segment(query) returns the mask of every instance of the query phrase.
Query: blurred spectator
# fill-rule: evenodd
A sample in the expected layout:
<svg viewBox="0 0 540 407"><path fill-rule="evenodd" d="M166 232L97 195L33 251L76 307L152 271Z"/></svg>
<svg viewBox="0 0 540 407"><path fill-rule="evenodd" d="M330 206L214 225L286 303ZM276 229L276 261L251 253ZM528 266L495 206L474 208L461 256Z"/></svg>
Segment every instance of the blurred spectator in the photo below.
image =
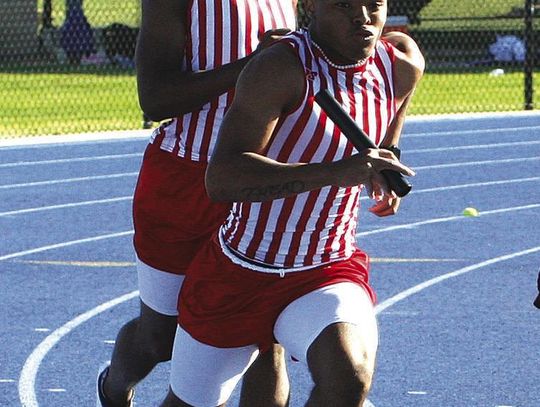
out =
<svg viewBox="0 0 540 407"><path fill-rule="evenodd" d="M512 35L496 35L496 41L489 46L489 51L495 60L501 62L510 62L515 61L524 62L526 53L525 46L522 40L516 36Z"/></svg>
<svg viewBox="0 0 540 407"><path fill-rule="evenodd" d="M83 9L82 0L66 0L66 19L60 30L61 34L60 43L70 63L79 64L83 56L88 56L95 52L95 48L93 31L84 13Z"/></svg>

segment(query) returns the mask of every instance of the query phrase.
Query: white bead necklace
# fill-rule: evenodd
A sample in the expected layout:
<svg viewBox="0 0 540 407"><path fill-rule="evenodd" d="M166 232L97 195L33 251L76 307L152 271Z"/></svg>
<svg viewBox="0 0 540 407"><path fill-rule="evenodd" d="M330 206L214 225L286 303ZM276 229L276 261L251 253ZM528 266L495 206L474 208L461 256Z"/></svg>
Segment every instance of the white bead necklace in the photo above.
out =
<svg viewBox="0 0 540 407"><path fill-rule="evenodd" d="M317 48L322 55L326 62L331 66L336 69L346 70L347 69L358 68L362 66L366 63L369 58L369 56L361 60L354 64L345 65L341 65L333 63L328 57L323 50L310 36L310 40L313 45Z"/></svg>

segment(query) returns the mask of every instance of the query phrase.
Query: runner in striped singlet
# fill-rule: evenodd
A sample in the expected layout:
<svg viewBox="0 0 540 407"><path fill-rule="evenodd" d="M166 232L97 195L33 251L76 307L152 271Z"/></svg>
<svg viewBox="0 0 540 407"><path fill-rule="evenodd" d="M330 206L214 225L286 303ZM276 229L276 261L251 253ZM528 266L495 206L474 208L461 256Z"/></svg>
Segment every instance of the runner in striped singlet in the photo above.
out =
<svg viewBox="0 0 540 407"><path fill-rule="evenodd" d="M218 201L234 202L228 218L216 234L204 246L189 267L179 299L179 320L171 366L171 389L162 406L217 406L226 402L238 380L259 352L269 348L276 339L294 359L307 363L315 383L307 406L361 406L367 397L373 375L378 338L374 307L375 296L368 279L369 258L356 244L355 234L361 184L375 201L370 211L381 217L395 213L399 200L389 189L379 171L389 169L408 175L415 175L390 150L372 149L358 153L314 101L314 96L320 89L328 89L378 146L397 144L409 100L423 72L424 60L414 41L404 34L392 33L381 37L386 15L386 0L306 0L305 5L312 18L308 30L296 31L262 52L247 65L238 81L234 100L222 124L217 143L206 173L206 186L211 198ZM184 372L198 371L197 379Z"/></svg>
<svg viewBox="0 0 540 407"><path fill-rule="evenodd" d="M207 162L212 153L220 123L233 97L233 89L240 71L253 56L288 31L295 28L296 0L142 0L142 21L137 48L137 74L139 99L145 114L155 121L174 118L155 130L145 153L134 197L133 213L135 234L134 238L141 303L140 315L120 329L110 365L101 369L98 379L98 406L124 406L132 404L134 386L160 362L169 360L176 327L178 295L186 268L201 245L226 217L231 204L211 203L204 188L204 175ZM244 382L240 403L245 406L264 405L286 405L289 393L282 348L276 345L274 351L259 359Z"/></svg>

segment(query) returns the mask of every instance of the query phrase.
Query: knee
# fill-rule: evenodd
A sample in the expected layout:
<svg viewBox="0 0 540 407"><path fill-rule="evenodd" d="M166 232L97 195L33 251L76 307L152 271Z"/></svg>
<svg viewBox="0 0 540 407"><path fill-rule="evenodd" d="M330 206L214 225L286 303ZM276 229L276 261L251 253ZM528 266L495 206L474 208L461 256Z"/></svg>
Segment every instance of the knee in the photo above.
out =
<svg viewBox="0 0 540 407"><path fill-rule="evenodd" d="M152 359L159 363L166 362L171 360L172 354L172 343L161 341L156 341L151 349L152 355Z"/></svg>
<svg viewBox="0 0 540 407"><path fill-rule="evenodd" d="M152 359L159 363L169 361L172 356L172 350L174 341L175 329L170 330L166 329L162 331L153 330L146 333L147 340L149 341L148 348L151 353Z"/></svg>
<svg viewBox="0 0 540 407"><path fill-rule="evenodd" d="M341 389L336 393L343 396L342 402L337 404L346 406L359 405L366 399L372 382L372 372L363 365L359 365L354 367L348 374L343 375L340 380L342 384Z"/></svg>
<svg viewBox="0 0 540 407"><path fill-rule="evenodd" d="M339 372L335 371L335 374L316 380L313 391L316 396L316 399L321 400L323 404L335 406L362 406L368 395L372 380L372 371L361 364Z"/></svg>
<svg viewBox="0 0 540 407"><path fill-rule="evenodd" d="M157 363L165 362L170 360L172 355L172 350L176 328L176 321L173 317L167 324L161 324L157 325L149 323L147 319L136 318L136 319L130 322L130 323L135 331L135 336L138 340L137 342L140 344L141 350L151 360Z"/></svg>
<svg viewBox="0 0 540 407"><path fill-rule="evenodd" d="M371 359L364 351L354 355L340 353L332 355L326 355L325 360L319 360L318 363L313 363L313 358L310 368L315 385L314 392L314 396L321 401L321 405L344 406L361 406L366 399L371 386L374 368L374 364Z"/></svg>

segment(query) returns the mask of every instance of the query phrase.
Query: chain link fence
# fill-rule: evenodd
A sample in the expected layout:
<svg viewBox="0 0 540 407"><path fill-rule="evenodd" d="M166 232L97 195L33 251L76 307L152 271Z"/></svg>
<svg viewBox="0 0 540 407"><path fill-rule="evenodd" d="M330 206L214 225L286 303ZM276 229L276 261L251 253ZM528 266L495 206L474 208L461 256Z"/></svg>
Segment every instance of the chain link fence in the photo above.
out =
<svg viewBox="0 0 540 407"><path fill-rule="evenodd" d="M135 129L152 125L143 119L137 99L133 57L140 18L140 0L0 0L0 137L6 137ZM410 114L427 114L508 111L538 108L539 91L538 74L540 63L538 21L540 14L540 0L389 0L389 28L407 31L418 43L426 57L427 69L410 108ZM300 20L303 25L308 19L300 9Z"/></svg>

